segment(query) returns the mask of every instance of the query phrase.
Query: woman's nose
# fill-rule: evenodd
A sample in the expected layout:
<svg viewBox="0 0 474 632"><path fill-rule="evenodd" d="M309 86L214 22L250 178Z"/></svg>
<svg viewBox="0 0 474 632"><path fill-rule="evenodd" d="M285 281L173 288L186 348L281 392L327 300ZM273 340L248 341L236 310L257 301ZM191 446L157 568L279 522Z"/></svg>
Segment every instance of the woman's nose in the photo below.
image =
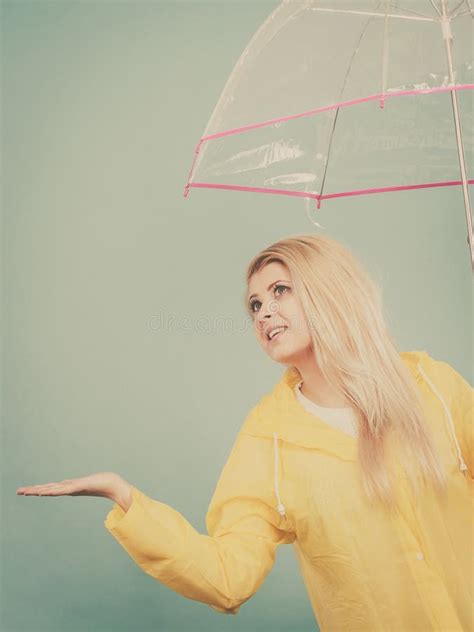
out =
<svg viewBox="0 0 474 632"><path fill-rule="evenodd" d="M257 319L257 328L260 333L263 334L267 325L266 323L267 323L270 317L270 314L265 314L263 315L262 316L260 312Z"/></svg>
<svg viewBox="0 0 474 632"><path fill-rule="evenodd" d="M264 327L266 322L272 317L272 315L279 311L279 306L275 299L271 299L262 305L258 313L258 321L260 326Z"/></svg>

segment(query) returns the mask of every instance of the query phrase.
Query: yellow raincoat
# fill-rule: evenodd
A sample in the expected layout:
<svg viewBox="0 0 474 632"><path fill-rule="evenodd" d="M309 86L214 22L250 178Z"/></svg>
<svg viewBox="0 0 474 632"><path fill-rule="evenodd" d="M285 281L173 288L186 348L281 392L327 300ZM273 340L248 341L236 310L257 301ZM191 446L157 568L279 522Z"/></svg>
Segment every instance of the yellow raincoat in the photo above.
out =
<svg viewBox="0 0 474 632"><path fill-rule="evenodd" d="M219 612L234 614L258 589L274 564L276 548L292 542L318 625L323 632L456 632L474 631L474 527L474 436L472 387L449 364L434 359L422 350L400 354L421 388L428 424L448 474L448 494L441 503L429 488L416 500L400 467L396 476L398 509L391 517L380 508L371 507L363 494L357 469L357 439L335 428L305 410L296 398L292 388L301 378L295 368L287 368L279 382L249 413L237 436L210 503L206 517L207 534L200 534L178 511L132 487L133 502L126 512L116 503L106 516L105 526L143 571L185 597L208 604Z"/></svg>

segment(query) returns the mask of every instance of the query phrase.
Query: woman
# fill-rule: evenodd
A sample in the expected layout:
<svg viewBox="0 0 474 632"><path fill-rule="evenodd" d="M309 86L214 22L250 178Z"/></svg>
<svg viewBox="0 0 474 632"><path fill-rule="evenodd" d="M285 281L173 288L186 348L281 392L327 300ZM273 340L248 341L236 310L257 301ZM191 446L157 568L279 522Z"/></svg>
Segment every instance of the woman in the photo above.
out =
<svg viewBox="0 0 474 632"><path fill-rule="evenodd" d="M82 478L17 489L22 495L88 495L109 497L115 503L103 523L143 571L184 596L202 602L223 613L235 613L256 592L273 566L277 546L293 542L317 622L322 631L396 631L412 632L473 630L473 484L474 472L472 406L472 387L447 363L434 359L424 351L398 352L385 326L379 291L350 251L337 241L318 235L302 235L283 239L263 250L250 262L247 272L246 304L259 344L271 358L287 367L278 383L249 413L238 434L216 488L206 516L207 535L199 533L177 510L149 497L115 473L103 472Z"/></svg>

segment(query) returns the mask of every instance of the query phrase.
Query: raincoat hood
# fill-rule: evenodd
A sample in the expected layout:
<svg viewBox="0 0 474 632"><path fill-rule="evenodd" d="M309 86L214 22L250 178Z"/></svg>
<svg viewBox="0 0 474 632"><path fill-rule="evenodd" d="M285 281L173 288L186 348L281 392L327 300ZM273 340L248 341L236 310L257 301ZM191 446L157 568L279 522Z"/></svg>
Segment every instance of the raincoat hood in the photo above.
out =
<svg viewBox="0 0 474 632"><path fill-rule="evenodd" d="M274 443L274 481L275 493L278 503L277 509L281 515L285 515L285 508L280 498L279 489L279 441L313 449L344 461L358 461L358 443L356 438L335 428L312 413L305 410L295 396L293 389L295 385L301 381L301 375L295 367L289 367L270 393L261 399L258 406L260 414L248 418L242 428L242 432L254 436L272 439ZM463 459L449 407L438 389L428 375L431 371L433 360L426 351L400 351L400 356L418 384L425 382L435 397L439 399L444 409L446 421L457 453L460 471L464 471L468 469Z"/></svg>

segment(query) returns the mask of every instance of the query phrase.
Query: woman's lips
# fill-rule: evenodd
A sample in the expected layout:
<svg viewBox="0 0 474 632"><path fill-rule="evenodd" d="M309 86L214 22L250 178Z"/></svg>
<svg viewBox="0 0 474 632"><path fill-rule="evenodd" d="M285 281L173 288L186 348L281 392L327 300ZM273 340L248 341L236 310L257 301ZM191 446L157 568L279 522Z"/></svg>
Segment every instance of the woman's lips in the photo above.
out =
<svg viewBox="0 0 474 632"><path fill-rule="evenodd" d="M275 340L279 339L282 335L284 335L287 329L287 327L283 328L285 329L282 329L273 336L273 337L269 339L267 337L267 340L268 344L272 344Z"/></svg>

